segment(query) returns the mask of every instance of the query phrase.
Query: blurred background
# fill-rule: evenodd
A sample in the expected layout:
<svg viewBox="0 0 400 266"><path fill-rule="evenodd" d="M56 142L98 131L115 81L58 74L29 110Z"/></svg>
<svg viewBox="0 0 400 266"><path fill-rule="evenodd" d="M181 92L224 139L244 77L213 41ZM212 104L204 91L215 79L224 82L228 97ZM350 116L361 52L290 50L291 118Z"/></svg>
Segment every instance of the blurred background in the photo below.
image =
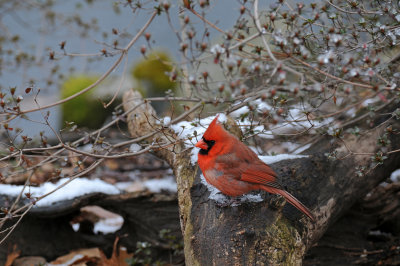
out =
<svg viewBox="0 0 400 266"><path fill-rule="evenodd" d="M0 88L4 91L16 86L16 94L23 97L22 110L30 109L49 104L66 97L88 86L112 66L118 55L113 54L113 47L124 47L145 23L151 10L136 13L124 2L100 0L96 1L25 1L11 2L5 1L1 3L1 34ZM66 105L50 108L49 121L57 131L65 126L64 121L80 123L75 113L106 112L110 113L115 105L103 110L102 103L112 98L117 88L121 87L119 95L128 88L138 88L147 96L164 96L170 84L166 80L150 85L152 80L160 80L168 69L163 69L158 66L158 72L154 73L157 68L155 60L144 66L146 59L140 51L142 46L153 48L155 54L159 53L169 61L177 62L181 60L179 39L171 29L172 24L179 36L183 15L177 4L171 1L171 25L169 23L166 16L161 16L146 30L150 35L148 41L143 36L137 41L125 60L106 80L89 93ZM212 7L207 12L207 17L223 30L229 30L235 23L237 17L229 15L240 8L238 1L221 0L212 2ZM20 128L32 137L42 131L48 134L51 130L43 124L47 110L27 114L25 118L12 121L11 126ZM210 27L210 40L217 40L221 34ZM102 122L101 121L81 121L93 129ZM199 20L192 26L201 28L205 25ZM272 4L267 1L263 1L262 6ZM24 93L31 86L32 91ZM84 102L90 103L83 107ZM65 114L67 109L71 114Z"/></svg>

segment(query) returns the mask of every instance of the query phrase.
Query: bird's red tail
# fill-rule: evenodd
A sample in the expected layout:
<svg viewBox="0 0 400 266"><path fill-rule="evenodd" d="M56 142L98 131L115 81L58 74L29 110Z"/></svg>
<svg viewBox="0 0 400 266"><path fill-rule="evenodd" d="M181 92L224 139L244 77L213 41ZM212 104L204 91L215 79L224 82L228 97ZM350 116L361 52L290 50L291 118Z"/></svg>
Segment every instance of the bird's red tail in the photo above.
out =
<svg viewBox="0 0 400 266"><path fill-rule="evenodd" d="M281 195L282 196L291 204L306 215L313 221L315 221L315 217L308 208L292 195L288 192L287 191L271 187L263 186L262 185L262 189L270 193L277 194Z"/></svg>

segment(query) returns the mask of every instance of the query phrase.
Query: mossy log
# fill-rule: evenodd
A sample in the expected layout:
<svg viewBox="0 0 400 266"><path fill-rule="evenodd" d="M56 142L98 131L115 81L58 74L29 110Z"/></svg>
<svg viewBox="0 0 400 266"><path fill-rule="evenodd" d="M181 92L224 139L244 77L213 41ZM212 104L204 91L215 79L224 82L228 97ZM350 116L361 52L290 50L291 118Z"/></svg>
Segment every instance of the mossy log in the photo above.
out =
<svg viewBox="0 0 400 266"><path fill-rule="evenodd" d="M381 116L370 129L360 136L345 133L340 138L323 137L302 154L310 155L306 158L281 161L271 165L288 191L294 195L312 210L316 217L315 224L278 196L263 194L265 201L256 203L247 203L234 207L221 207L209 198L209 192L200 180L200 169L190 163L190 152L177 145L169 150L165 149L157 154L171 165L177 180L181 227L184 239L186 265L300 265L307 250L323 235L327 228L359 199L387 177L400 163L400 153L393 153L385 160L383 165L371 166L377 163L370 159L372 154L383 148L377 145L378 138L384 133L385 125L380 124L385 117ZM392 133L389 137L390 141L385 148L387 151L400 149L400 135ZM129 91L125 96L125 109L129 110L133 102L128 100L134 93ZM326 154L334 151L342 159L330 160ZM386 113L391 113L399 104L394 104L387 107ZM393 126L394 130L400 130L400 123L395 119ZM356 151L358 155L348 156L350 151ZM363 167L369 170L361 174ZM150 133L143 129L142 135ZM152 138L162 138L162 136L155 136ZM135 116L134 111L130 116ZM149 114L154 112L150 109ZM152 126L144 128L155 128Z"/></svg>

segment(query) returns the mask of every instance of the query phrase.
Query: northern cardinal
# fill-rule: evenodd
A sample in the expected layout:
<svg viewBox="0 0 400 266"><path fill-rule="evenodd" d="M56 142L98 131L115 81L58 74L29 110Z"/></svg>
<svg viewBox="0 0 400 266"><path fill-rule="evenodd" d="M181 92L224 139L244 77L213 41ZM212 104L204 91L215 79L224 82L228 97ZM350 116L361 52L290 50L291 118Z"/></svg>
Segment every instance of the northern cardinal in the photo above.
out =
<svg viewBox="0 0 400 266"><path fill-rule="evenodd" d="M258 158L257 154L234 136L228 132L217 122L218 115L211 123L201 139L195 146L201 149L198 154L198 164L207 182L214 186L224 194L230 196L236 197L247 193L254 190L262 190L274 194L278 194L282 196L290 203L305 214L312 220L315 221L314 216L309 209L292 195L284 189L277 179L276 173L266 164Z"/></svg>

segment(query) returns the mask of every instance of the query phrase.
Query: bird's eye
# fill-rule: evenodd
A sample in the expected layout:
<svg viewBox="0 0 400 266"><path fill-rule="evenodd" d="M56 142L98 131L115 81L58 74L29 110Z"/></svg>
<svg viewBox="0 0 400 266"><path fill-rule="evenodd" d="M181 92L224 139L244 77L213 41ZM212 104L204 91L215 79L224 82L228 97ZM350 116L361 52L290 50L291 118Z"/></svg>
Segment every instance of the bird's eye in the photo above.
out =
<svg viewBox="0 0 400 266"><path fill-rule="evenodd" d="M212 145L216 143L214 142L216 141L212 140L210 142Z"/></svg>

